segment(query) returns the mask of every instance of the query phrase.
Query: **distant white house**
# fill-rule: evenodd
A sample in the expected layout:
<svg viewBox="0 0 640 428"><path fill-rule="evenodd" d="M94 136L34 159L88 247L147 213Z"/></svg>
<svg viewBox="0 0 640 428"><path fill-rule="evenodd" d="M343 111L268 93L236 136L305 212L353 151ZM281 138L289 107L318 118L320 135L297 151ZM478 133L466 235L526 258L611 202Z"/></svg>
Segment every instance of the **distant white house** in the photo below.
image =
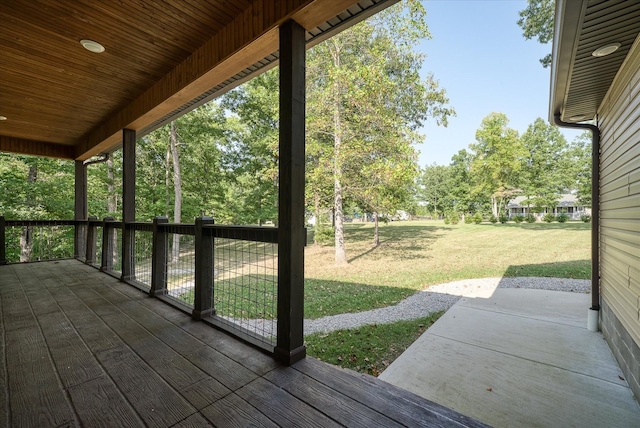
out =
<svg viewBox="0 0 640 428"><path fill-rule="evenodd" d="M552 213L556 215L563 212L567 214L571 220L579 220L582 215L591 215L591 209L585 207L580 204L576 196L572 194L563 194L557 202L557 206L553 208ZM524 196L518 196L510 201L507 205L509 214L509 218L519 215L525 216L529 214L529 207L522 202L528 198ZM548 212L547 208L540 212L535 212L532 206L532 214L539 218Z"/></svg>

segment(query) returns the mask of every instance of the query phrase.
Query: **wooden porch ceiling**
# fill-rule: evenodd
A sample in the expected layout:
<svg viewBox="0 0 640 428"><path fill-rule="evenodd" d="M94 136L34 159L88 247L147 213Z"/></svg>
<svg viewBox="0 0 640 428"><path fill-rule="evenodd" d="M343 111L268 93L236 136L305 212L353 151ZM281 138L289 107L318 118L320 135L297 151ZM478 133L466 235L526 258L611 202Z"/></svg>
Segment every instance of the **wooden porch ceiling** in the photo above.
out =
<svg viewBox="0 0 640 428"><path fill-rule="evenodd" d="M168 0L161 2L146 0L114 2L96 2L88 0L4 0L0 5L0 115L7 118L0 121L0 151L83 160L95 155L111 151L121 144L121 128L134 129L141 135L209 100L276 63L278 58L278 26L292 18L306 29L309 46L367 17L398 0L216 0L200 1ZM106 51L98 54L82 49L81 39L90 39L102 44Z"/></svg>

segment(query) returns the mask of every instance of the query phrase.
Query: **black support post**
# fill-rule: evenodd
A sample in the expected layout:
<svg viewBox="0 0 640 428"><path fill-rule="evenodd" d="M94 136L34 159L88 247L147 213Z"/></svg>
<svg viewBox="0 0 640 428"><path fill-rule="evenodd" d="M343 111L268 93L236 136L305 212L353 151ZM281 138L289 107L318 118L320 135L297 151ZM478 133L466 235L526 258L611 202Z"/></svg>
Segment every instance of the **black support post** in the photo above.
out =
<svg viewBox="0 0 640 428"><path fill-rule="evenodd" d="M122 260L121 280L130 280L135 279L134 255L135 235L135 230L131 227L131 223L135 222L135 193L136 171L135 167L136 149L136 131L128 129L123 129L123 189L122 222L122 250L121 254Z"/></svg>
<svg viewBox="0 0 640 428"><path fill-rule="evenodd" d="M160 225L164 223L168 223L168 217L155 217L153 221L152 256L152 272L151 285L149 293L150 296L166 295L167 272L168 250L168 235Z"/></svg>
<svg viewBox="0 0 640 428"><path fill-rule="evenodd" d="M74 200L75 204L74 209L74 218L75 222L74 229L74 257L77 259L86 259L86 223L88 214L87 201L87 173L83 161L75 161L75 177Z"/></svg>
<svg viewBox="0 0 640 428"><path fill-rule="evenodd" d="M195 219L195 273L194 308L192 314L194 319L199 320L213 314L214 310L212 306L214 289L214 268L213 264L214 256L214 238L202 230L204 225L215 223L212 218L203 216Z"/></svg>
<svg viewBox="0 0 640 428"><path fill-rule="evenodd" d="M5 233L6 227L5 222L5 218L2 216L0 216L0 265L5 265L7 264L5 248L6 242Z"/></svg>
<svg viewBox="0 0 640 428"><path fill-rule="evenodd" d="M304 255L305 233L304 225L305 143L305 29L294 21L289 21L280 26L280 91L279 96L280 112L279 135L279 182L278 297L277 345L274 351L277 359L286 364L292 364L306 356L306 349L303 342L304 296Z"/></svg>

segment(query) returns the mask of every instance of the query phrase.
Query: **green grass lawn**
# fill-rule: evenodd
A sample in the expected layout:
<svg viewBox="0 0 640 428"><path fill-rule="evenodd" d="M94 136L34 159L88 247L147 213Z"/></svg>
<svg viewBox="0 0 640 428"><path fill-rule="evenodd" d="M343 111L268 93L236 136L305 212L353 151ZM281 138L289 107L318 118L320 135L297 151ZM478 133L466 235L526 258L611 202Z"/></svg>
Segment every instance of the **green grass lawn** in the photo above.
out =
<svg viewBox="0 0 640 428"><path fill-rule="evenodd" d="M357 312L392 305L416 292L435 284L464 279L504 276L537 276L588 279L590 275L590 224L579 223L489 224L470 224L446 225L441 221L407 221L382 225L380 232L381 246L373 247L373 224L348 224L346 231L347 266L335 266L333 262L334 248L310 245L305 251L305 318L313 318L343 313ZM376 376L381 372L443 314L437 312L429 317L383 325L364 326L356 329L334 331L327 334L316 333L305 337L308 354L336 365Z"/></svg>
<svg viewBox="0 0 640 428"><path fill-rule="evenodd" d="M334 248L311 245L305 249L305 318L316 318L328 315L367 310L392 305L414 293L435 284L464 279L504 276L539 276L589 279L590 273L590 224L572 222L568 223L500 224L468 224L446 225L441 221L405 221L380 225L380 246L373 247L373 225L369 223L347 223L345 242L349 265L336 267L333 262Z"/></svg>
<svg viewBox="0 0 640 428"><path fill-rule="evenodd" d="M306 336L307 352L311 355L326 362L346 368L376 376L385 369L428 328L445 312L438 312L425 317L412 320L380 325L369 325L354 329L340 330L324 334L318 333Z"/></svg>

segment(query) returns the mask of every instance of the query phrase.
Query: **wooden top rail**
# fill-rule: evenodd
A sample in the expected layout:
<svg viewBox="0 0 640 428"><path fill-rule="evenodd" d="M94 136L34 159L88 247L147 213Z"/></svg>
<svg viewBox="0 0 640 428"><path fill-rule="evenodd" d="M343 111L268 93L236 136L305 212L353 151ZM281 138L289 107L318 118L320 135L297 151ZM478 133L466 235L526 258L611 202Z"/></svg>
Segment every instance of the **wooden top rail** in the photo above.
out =
<svg viewBox="0 0 640 428"><path fill-rule="evenodd" d="M5 226L10 227L33 226L61 226L59 225L68 226L72 226L76 224L76 220L5 220Z"/></svg>
<svg viewBox="0 0 640 428"><path fill-rule="evenodd" d="M213 237L259 242L278 243L278 229L274 227L248 226L211 225L207 225L203 227L203 232L209 234Z"/></svg>
<svg viewBox="0 0 640 428"><path fill-rule="evenodd" d="M278 228L266 226L213 225L204 225L203 230L208 236L216 238L223 238L248 241L274 243L278 243ZM91 218L87 220L5 220L5 227L38 226L72 226L78 224L86 224L93 226L102 227L106 225L111 228L122 228L122 222L114 219L95 219ZM158 227L162 229L165 233L171 233L187 235L195 235L195 225L191 223L159 223ZM127 229L149 232L153 232L153 223L149 222L135 222L126 224Z"/></svg>
<svg viewBox="0 0 640 428"><path fill-rule="evenodd" d="M195 224L187 224L179 223L181 224L173 223L158 223L158 227L167 233L170 233L186 235L195 235Z"/></svg>
<svg viewBox="0 0 640 428"><path fill-rule="evenodd" d="M140 231L153 232L153 223L149 222L136 222L132 223L127 223L127 227L133 230Z"/></svg>

